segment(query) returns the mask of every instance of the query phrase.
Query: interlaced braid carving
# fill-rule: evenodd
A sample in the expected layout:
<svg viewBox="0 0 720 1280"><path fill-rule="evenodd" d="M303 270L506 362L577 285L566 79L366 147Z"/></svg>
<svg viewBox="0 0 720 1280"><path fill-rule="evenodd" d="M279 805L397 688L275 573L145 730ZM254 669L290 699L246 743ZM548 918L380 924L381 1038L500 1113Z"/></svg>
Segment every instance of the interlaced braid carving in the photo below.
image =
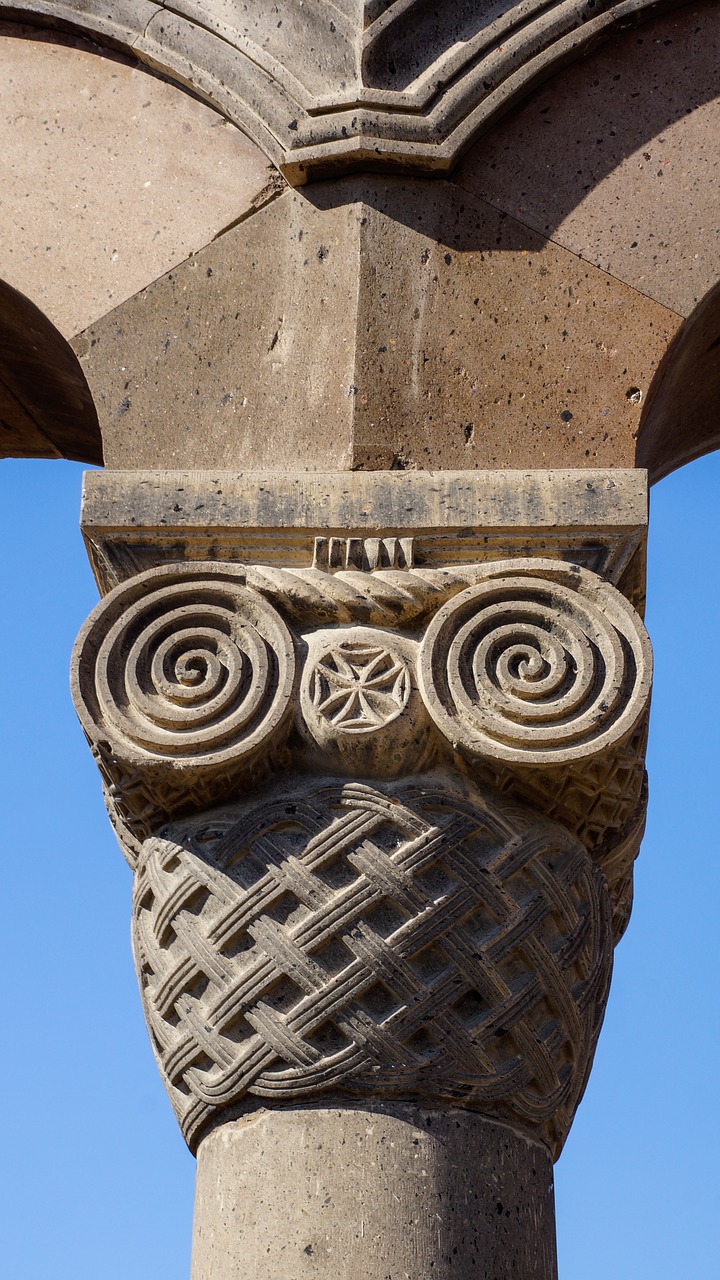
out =
<svg viewBox="0 0 720 1280"><path fill-rule="evenodd" d="M548 818L560 822L576 834L604 872L613 906L613 931L616 944L622 936L629 922L633 895L633 867L644 833L647 802L647 784L644 766L647 726L646 721L629 741L614 752L589 763L584 769L574 768L563 771L546 771L539 776L531 770L476 765L472 775L481 783L517 802L540 808Z"/></svg>
<svg viewBox="0 0 720 1280"><path fill-rule="evenodd" d="M606 883L581 844L564 829L477 789L454 790L443 775L382 787L334 783L177 823L145 843L133 891L135 957L150 1033L173 1105L191 1148L218 1114L248 1109L262 1100L311 1100L332 1093L452 1103L518 1121L560 1149L585 1084L604 1009L613 953Z"/></svg>

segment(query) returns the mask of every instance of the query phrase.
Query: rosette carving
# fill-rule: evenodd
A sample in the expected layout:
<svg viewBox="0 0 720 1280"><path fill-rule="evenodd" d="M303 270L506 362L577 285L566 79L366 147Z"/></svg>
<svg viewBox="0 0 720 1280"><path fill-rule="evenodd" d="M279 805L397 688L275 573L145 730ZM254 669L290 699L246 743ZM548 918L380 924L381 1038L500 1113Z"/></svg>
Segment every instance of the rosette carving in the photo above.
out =
<svg viewBox="0 0 720 1280"><path fill-rule="evenodd" d="M484 580L462 592L440 609L428 628L421 653L420 686L429 711L440 729L463 755L520 764L551 766L585 760L613 749L631 734L648 710L651 682L651 651L648 637L638 615L616 589L593 573L571 565L542 560L512 560L491 565Z"/></svg>
<svg viewBox="0 0 720 1280"><path fill-rule="evenodd" d="M280 740L289 715L295 668L293 638L272 605L244 585L242 572L230 565L196 564L173 565L144 573L111 592L92 614L78 637L73 663L75 704L82 724L94 750L120 818L141 831L154 811L156 820L191 806L195 789L203 807L244 776Z"/></svg>
<svg viewBox="0 0 720 1280"><path fill-rule="evenodd" d="M361 777L402 777L427 766L436 753L430 720L417 687L417 642L405 636L368 627L323 629L303 635L307 649L301 682L297 723L304 765Z"/></svg>

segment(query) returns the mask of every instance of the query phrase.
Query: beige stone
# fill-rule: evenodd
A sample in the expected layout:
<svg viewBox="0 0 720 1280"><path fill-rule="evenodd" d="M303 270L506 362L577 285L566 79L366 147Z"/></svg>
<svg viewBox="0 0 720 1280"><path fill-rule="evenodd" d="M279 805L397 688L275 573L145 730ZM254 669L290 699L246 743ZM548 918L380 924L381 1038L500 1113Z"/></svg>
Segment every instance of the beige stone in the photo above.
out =
<svg viewBox="0 0 720 1280"><path fill-rule="evenodd" d="M658 426L645 407L672 338L680 373L700 350L700 375L712 364L714 307L688 338L667 263L659 265L654 299L620 253L615 273L569 182L567 240L475 188L472 157L457 182L422 183L419 172L446 167L489 119L645 3L582 11L563 4L480 12L478 5L309 0L241 9L227 1L19 0L31 18L66 21L118 42L240 124L295 182L358 167L402 165L403 176L343 178L289 192L278 181L249 196L211 244L181 243L182 261L75 336L75 349L97 400L111 473L88 481L83 529L104 598L81 632L73 661L73 691L122 849L134 871L132 948L153 1050L185 1140L200 1159L193 1280L285 1280L337 1274L341 1280L476 1280L480 1275L555 1280L549 1161L560 1153L588 1078L608 994L613 948L631 912L633 863L643 830L651 655L642 621L646 477L608 468L633 462L640 421L668 462L667 411ZM189 167L187 189L213 185L206 155ZM621 237L635 217L624 209L633 165L618 183ZM684 135L697 156L703 103ZM677 380L652 400L667 407ZM71 41L46 47L90 53Z"/></svg>
<svg viewBox="0 0 720 1280"><path fill-rule="evenodd" d="M706 296L683 326L654 380L639 431L637 455L639 463L650 468L651 483L673 470L720 446L720 425L717 406L720 401L720 282Z"/></svg>
<svg viewBox="0 0 720 1280"><path fill-rule="evenodd" d="M252 1119L223 1125L204 1140L199 1152L191 1280L318 1280L331 1274L339 1280L425 1280L471 1280L480 1275L511 1275L518 1280L556 1280L552 1171L545 1149L506 1127L458 1110L447 1113L377 1106L370 1109L332 1108L261 1112Z"/></svg>
<svg viewBox="0 0 720 1280"><path fill-rule="evenodd" d="M141 844L167 819L226 801L289 768L354 778L401 779L439 763L533 804L579 836L610 877L618 930L627 919L631 868L642 831L645 803L643 770L652 659L642 623L627 597L641 608L646 502L643 476L635 473L356 473L352 476L150 475L89 475L82 522L98 578L105 589L117 581L80 634L73 664L77 709L108 788L108 801L131 862L141 857Z"/></svg>
<svg viewBox="0 0 720 1280"><path fill-rule="evenodd" d="M629 737L648 713L652 673L650 642L635 612L615 589L574 565L561 568L548 560L517 559L494 562L486 568L484 579L455 596L436 613L424 637L419 662L419 682L423 697L438 728L468 760L484 755L511 764L572 762L601 754Z"/></svg>
<svg viewBox="0 0 720 1280"><path fill-rule="evenodd" d="M270 787L228 805L173 821L141 844L134 881L133 946L143 1005L164 1083L184 1136L193 1152L214 1125L262 1107L323 1106L328 1102L411 1101L428 1107L468 1109L509 1122L559 1155L587 1078L607 998L613 946L607 883L587 851L567 829L450 771L431 771L390 782L287 772Z"/></svg>
<svg viewBox="0 0 720 1280"><path fill-rule="evenodd" d="M476 468L632 465L642 399L680 317L449 184L362 178L287 193L83 334L74 344L98 407L107 463L112 466L286 470L294 464L307 469Z"/></svg>
<svg viewBox="0 0 720 1280"><path fill-rule="evenodd" d="M3 136L3 182L0 191L0 275L38 304L65 336L73 336L216 237L226 226L246 214L271 176L265 157L241 133L210 108L124 58L77 39L7 25L0 27L0 131Z"/></svg>
<svg viewBox="0 0 720 1280"><path fill-rule="evenodd" d="M720 276L720 165L717 142L720 126L717 68L720 55L720 31L716 6L696 3L652 19L642 27L622 33L582 62L565 69L517 107L466 155L454 177L458 185L685 317Z"/></svg>
<svg viewBox="0 0 720 1280"><path fill-rule="evenodd" d="M252 467L283 470L295 465L309 469L348 468L352 460L352 402L357 284L356 211L351 204L319 214L301 195L290 191L86 331L74 342L101 417L107 465L115 467Z"/></svg>
<svg viewBox="0 0 720 1280"><path fill-rule="evenodd" d="M613 946L627 922L645 803L643 763L652 659L641 621L626 599L642 577L646 477L633 472L566 471L559 473L96 473L88 478L83 521L101 582L117 581L82 629L72 663L75 703L104 782L110 816L134 874L132 950L156 1059L183 1134L200 1161L193 1274L199 1280L302 1274L373 1277L453 1273L471 1279L479 1268L556 1280L544 1170L562 1148L590 1071L608 993ZM332 1155L344 1142L363 1162L349 1173ZM505 1217L511 1188L518 1205Z"/></svg>
<svg viewBox="0 0 720 1280"><path fill-rule="evenodd" d="M449 566L469 566L513 552L570 558L617 584L642 609L647 501L646 473L619 469L600 471L587 470L484 472L297 473L120 471L88 472L84 478L82 525L87 550L103 594L133 574L170 560L219 558L280 569L279 589L290 593L291 573L319 583L354 581L375 621L416 616L422 609L410 595L395 604L393 614L385 613L381 593L372 602L371 585L393 578L406 584L439 570L449 582ZM387 546L398 542L401 554L391 561ZM447 589L456 590L469 584L462 576ZM325 597L322 608L332 610L332 601Z"/></svg>
<svg viewBox="0 0 720 1280"><path fill-rule="evenodd" d="M170 7L151 0L122 0L109 14L103 0L17 0L10 11L38 21L57 20L76 25L103 40L117 41L168 76L207 98L252 137L293 182L359 168L403 168L409 172L447 171L476 135L540 81L610 34L630 16L653 8L651 0L609 4L599 12L558 3L548 7L517 3L487 11L472 4L443 3L429 6L422 0L404 0L403 4L320 0L286 0L279 22L277 5L258 3L239 12L228 0L178 0Z"/></svg>

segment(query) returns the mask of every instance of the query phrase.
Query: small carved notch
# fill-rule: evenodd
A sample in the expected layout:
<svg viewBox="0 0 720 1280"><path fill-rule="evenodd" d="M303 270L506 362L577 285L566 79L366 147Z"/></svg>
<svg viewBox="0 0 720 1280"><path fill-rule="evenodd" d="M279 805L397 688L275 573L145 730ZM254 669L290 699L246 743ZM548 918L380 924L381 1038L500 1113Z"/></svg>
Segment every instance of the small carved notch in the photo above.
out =
<svg viewBox="0 0 720 1280"><path fill-rule="evenodd" d="M372 571L376 569L408 569L413 567L413 538L368 538L350 537L346 538L317 536L314 541L313 568L328 572L345 569L349 570Z"/></svg>

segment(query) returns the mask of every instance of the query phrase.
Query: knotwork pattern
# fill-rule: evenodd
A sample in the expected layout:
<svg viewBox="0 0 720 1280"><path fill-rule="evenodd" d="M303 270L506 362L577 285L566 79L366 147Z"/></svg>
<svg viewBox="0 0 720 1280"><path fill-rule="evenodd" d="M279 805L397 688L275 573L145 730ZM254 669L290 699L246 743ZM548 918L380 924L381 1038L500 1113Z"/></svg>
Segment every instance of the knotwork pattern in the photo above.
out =
<svg viewBox="0 0 720 1280"><path fill-rule="evenodd" d="M121 794L126 819L150 823L154 806L162 818L188 806L196 792L203 807L226 792L250 768L258 756L271 750L289 717L295 670L294 643L282 619L270 604L244 585L243 575L231 565L201 564L172 565L141 574L111 592L93 613L78 637L73 664L75 705L109 788Z"/></svg>
<svg viewBox="0 0 720 1280"><path fill-rule="evenodd" d="M651 653L648 637L638 616L616 589L589 571L544 560L501 561L488 568L486 580L460 593L438 612L425 633L420 668L420 686L432 717L451 743L469 756L522 764L564 765L606 752L629 736L648 711L651 681Z"/></svg>
<svg viewBox="0 0 720 1280"><path fill-rule="evenodd" d="M134 951L148 1025L163 1076L187 1141L193 1149L217 1114L274 1100L313 1099L332 1093L448 1102L511 1118L543 1136L559 1152L587 1078L606 1000L612 953L609 900L603 879L580 843L563 828L475 788L453 789L443 774L379 789L358 783L308 786L288 795L176 823L145 843L134 889Z"/></svg>

